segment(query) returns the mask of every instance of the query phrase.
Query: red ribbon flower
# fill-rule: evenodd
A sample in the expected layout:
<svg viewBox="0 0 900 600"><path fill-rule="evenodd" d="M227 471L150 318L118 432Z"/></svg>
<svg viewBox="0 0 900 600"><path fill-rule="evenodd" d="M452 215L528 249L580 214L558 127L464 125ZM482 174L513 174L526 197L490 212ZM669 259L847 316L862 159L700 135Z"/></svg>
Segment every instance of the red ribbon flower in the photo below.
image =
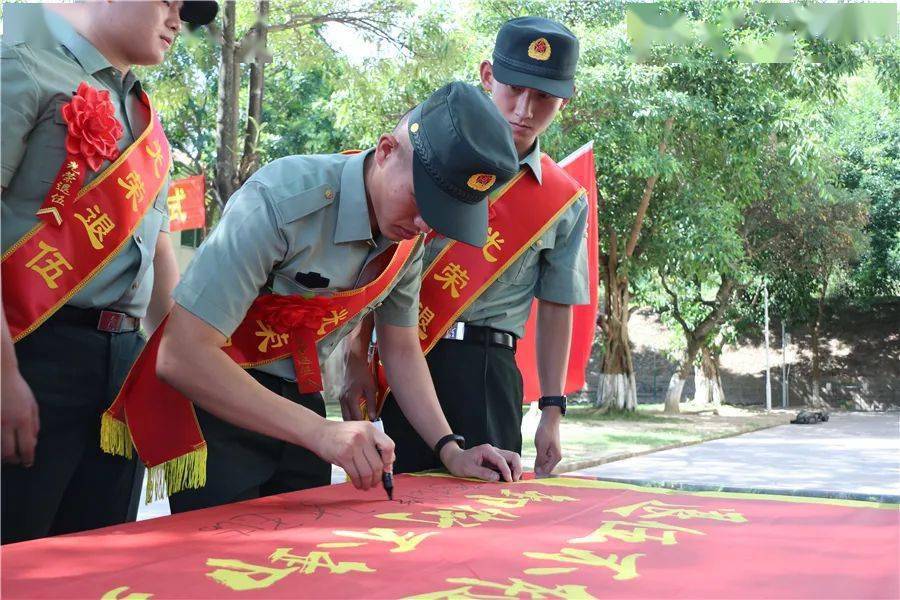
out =
<svg viewBox="0 0 900 600"><path fill-rule="evenodd" d="M81 81L75 96L62 109L62 115L68 126L68 132L66 140L66 149L69 154L78 157L82 157L92 171L98 171L104 160L114 161L119 155L117 141L123 136L123 127L115 117L115 110L107 90L99 91Z"/></svg>

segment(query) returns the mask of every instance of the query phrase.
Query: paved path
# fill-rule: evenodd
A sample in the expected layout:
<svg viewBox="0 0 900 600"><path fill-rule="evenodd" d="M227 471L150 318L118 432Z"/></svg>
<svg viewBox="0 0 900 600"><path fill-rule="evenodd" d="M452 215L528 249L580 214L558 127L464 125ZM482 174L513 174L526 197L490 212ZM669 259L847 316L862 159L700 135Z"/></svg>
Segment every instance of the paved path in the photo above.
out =
<svg viewBox="0 0 900 600"><path fill-rule="evenodd" d="M610 463L571 473L613 480L691 489L719 489L729 491L755 491L863 499L900 500L900 412L884 413L834 413L828 422L815 425L785 425L751 433Z"/></svg>

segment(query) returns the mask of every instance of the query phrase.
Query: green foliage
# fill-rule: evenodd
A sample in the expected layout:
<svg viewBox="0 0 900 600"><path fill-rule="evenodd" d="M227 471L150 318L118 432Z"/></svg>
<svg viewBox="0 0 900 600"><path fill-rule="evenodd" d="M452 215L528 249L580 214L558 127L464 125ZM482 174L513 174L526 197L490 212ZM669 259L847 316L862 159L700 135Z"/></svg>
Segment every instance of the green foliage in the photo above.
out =
<svg viewBox="0 0 900 600"><path fill-rule="evenodd" d="M848 102L835 111L827 131L828 143L838 155L838 177L841 188L857 192L867 198L870 204L869 219L865 230L869 240L869 247L854 270L849 282L850 294L857 299L900 295L900 112L887 94L881 91L876 84L877 75L868 70L849 82Z"/></svg>
<svg viewBox="0 0 900 600"><path fill-rule="evenodd" d="M660 285L658 272L664 272L690 325L703 321L723 277L738 282L737 300L714 335L720 340L756 322L759 312L757 290L764 279L770 283L775 313L805 320L826 273L832 290L861 299L900 293L900 98L900 47L897 40L845 44L833 36L792 38L790 62L752 63L778 34L779 25L748 2L673 0L661 5L688 17L692 34L674 44L648 47L636 62L626 27L626 3L612 0L475 0L466 4L375 0L356 13L338 0L287 0L272 3L268 47L247 49L246 61L259 51L268 56L258 150L263 163L288 154L320 153L371 146L403 113L450 79L478 82L478 65L489 57L497 30L507 19L532 13L563 21L579 36L581 45L576 95L541 139L543 151L559 159L586 142L594 141L600 201L601 251L622 258L649 178L658 177L634 255L623 263L633 299L664 311L672 302ZM175 151L176 175L212 171L216 150L218 49L211 36L183 36L164 65L141 74L158 105ZM256 22L255 3L238 2L238 38ZM245 124L248 80L245 67L240 90L240 122ZM813 19L813 12L793 12L782 19Z"/></svg>

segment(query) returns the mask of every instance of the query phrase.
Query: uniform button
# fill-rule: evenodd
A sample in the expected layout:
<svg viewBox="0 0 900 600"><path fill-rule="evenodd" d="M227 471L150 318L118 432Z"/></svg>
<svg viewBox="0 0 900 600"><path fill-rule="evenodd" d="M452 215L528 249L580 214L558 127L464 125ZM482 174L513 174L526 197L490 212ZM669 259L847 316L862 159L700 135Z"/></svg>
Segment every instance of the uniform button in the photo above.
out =
<svg viewBox="0 0 900 600"><path fill-rule="evenodd" d="M541 247L543 244L542 239L541 241L540 239L536 241L536 246Z"/></svg>
<svg viewBox="0 0 900 600"><path fill-rule="evenodd" d="M143 243L143 239L141 235L136 235L135 238L138 244L142 244Z"/></svg>
<svg viewBox="0 0 900 600"><path fill-rule="evenodd" d="M132 290L136 290L138 287L138 283L133 283L131 286L131 288Z"/></svg>
<svg viewBox="0 0 900 600"><path fill-rule="evenodd" d="M325 199L330 200L334 199L334 191L330 188L329 188L325 190L324 195Z"/></svg>

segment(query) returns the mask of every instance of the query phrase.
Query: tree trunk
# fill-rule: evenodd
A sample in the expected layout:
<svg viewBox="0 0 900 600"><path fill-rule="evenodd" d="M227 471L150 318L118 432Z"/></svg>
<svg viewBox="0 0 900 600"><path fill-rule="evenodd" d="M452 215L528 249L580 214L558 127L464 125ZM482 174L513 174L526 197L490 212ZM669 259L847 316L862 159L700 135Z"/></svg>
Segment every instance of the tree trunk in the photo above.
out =
<svg viewBox="0 0 900 600"><path fill-rule="evenodd" d="M596 405L615 410L634 411L636 407L636 389L633 364L628 332L629 306L629 296L627 279L616 274L612 267L603 271L606 297L601 323L604 335L604 351L599 381Z"/></svg>
<svg viewBox="0 0 900 600"><path fill-rule="evenodd" d="M698 349L698 344L693 340L689 339L688 343L682 363L679 369L673 374L668 387L666 395L664 412L669 413L679 413L681 400L684 386L691 373Z"/></svg>
<svg viewBox="0 0 900 600"><path fill-rule="evenodd" d="M235 32L236 8L234 0L225 0L223 8L223 36L220 55L217 118L217 137L216 162L214 188L220 204L225 204L237 187L237 156L238 92L240 77L239 65L235 55Z"/></svg>
<svg viewBox="0 0 900 600"><path fill-rule="evenodd" d="M627 262L635 252L658 175L654 174L645 181L644 189L637 207L635 219L620 258L617 232L609 225L606 230L608 237L608 255L603 256L601 273L604 283L605 302L599 323L604 334L604 352L597 389L598 393L596 405L615 410L634 411L636 407L636 381L628 331L628 321L630 317ZM670 117L664 123L662 136L658 146L659 157L666 155L669 135L675 119ZM600 197L601 205L600 212L605 211L605 200Z"/></svg>
<svg viewBox="0 0 900 600"><path fill-rule="evenodd" d="M258 147L259 135L262 124L262 107L264 87L264 75L265 65L268 60L267 44L268 30L269 0L258 0L257 9L257 22L249 35L254 46L253 53L253 60L250 66L248 115L244 139L244 146L240 169L240 183L246 181L258 167Z"/></svg>
<svg viewBox="0 0 900 600"><path fill-rule="evenodd" d="M721 406L724 399L724 392L722 384L718 358L718 354L714 354L710 349L704 347L701 351L701 365L695 372L696 389L695 398L695 403L709 405L717 409Z"/></svg>
<svg viewBox="0 0 900 600"><path fill-rule="evenodd" d="M827 292L828 280L830 273L826 273L821 288L818 300L817 312L812 334L811 347L812 355L811 391L807 401L807 405L814 408L831 408L825 400L821 398L820 391L821 386L820 345L821 327L824 311L824 300Z"/></svg>

